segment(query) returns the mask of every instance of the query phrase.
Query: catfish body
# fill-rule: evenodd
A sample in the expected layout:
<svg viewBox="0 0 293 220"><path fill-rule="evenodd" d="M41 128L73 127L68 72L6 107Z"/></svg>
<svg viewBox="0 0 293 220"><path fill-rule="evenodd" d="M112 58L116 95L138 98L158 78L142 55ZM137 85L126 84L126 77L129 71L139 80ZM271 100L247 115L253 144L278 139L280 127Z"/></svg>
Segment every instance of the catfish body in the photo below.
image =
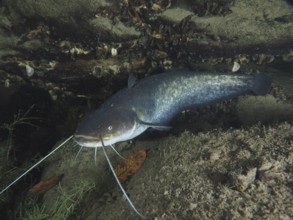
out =
<svg viewBox="0 0 293 220"><path fill-rule="evenodd" d="M86 117L78 127L74 136L75 140L82 146L93 147L101 147L101 143L100 136L104 139L105 145L110 145L114 143L131 139L145 131L148 127L159 128L165 128L168 124L176 115L182 111L190 108L199 107L224 100L234 98L252 92L258 95L265 95L268 91L271 85L271 79L267 76L262 74L258 75L215 74L207 74L203 73L199 74L192 72L183 71L179 72L172 72L159 74L147 77L120 91L111 97L95 111Z"/></svg>

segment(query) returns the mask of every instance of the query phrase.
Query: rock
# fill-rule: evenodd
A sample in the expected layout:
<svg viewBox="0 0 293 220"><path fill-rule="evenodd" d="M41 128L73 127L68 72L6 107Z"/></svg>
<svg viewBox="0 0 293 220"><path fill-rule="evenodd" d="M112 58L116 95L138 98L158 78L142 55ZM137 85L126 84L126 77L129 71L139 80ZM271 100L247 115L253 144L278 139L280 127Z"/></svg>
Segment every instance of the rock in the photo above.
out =
<svg viewBox="0 0 293 220"><path fill-rule="evenodd" d="M17 49L15 49L18 41L18 38L16 36L9 34L4 31L0 29L0 58L2 58L9 55L17 55L18 53Z"/></svg>
<svg viewBox="0 0 293 220"><path fill-rule="evenodd" d="M205 30L208 33L213 35L226 37L234 40L229 43L234 44L245 46L256 44L266 44L267 47L278 39L282 40L291 39L293 34L293 26L285 22L277 22L281 17L290 15L293 11L292 7L289 7L285 1L275 1L263 3L262 1L235 1L235 4L229 9L233 12L225 16L201 17L192 17L191 21L195 24L197 28Z"/></svg>
<svg viewBox="0 0 293 220"><path fill-rule="evenodd" d="M25 0L23 1L19 0L12 2L7 0L3 3L9 8L12 13L17 13L24 17L29 19L36 18L53 22L56 28L64 33L74 33L75 35L84 34L88 32L99 36L99 39L105 40L118 39L124 39L130 37L137 37L140 33L133 28L135 27L126 27L117 17L114 25L112 19L108 18L107 15L103 16L98 14L107 9L112 12L114 11L111 9L116 7L115 3L105 0L73 0L75 1L67 0L63 1L45 0L36 1L30 0ZM24 20L18 20L21 24Z"/></svg>
<svg viewBox="0 0 293 220"><path fill-rule="evenodd" d="M89 25L90 30L94 33L98 35L100 40L106 40L104 41L123 39L135 38L139 36L140 32L134 29L134 27L129 27L125 26L122 22L119 21L114 24L113 23L109 18L103 17L99 17L94 19L90 20Z"/></svg>
<svg viewBox="0 0 293 220"><path fill-rule="evenodd" d="M109 1L105 0L65 0L63 1L45 0L36 1L32 0L17 0L12 2L8 0L5 0L3 4L7 6L12 14L17 14L22 17L29 19L38 18L36 19L49 21L54 23L56 27L64 32L78 32L82 33L82 31L87 25L88 19L92 18L98 12L100 8L104 8L112 5ZM20 24L24 22L24 19L15 19L14 22L19 22ZM16 23L13 24L16 25Z"/></svg>
<svg viewBox="0 0 293 220"><path fill-rule="evenodd" d="M32 18L37 17L61 22L62 23L70 23L81 19L80 14L84 17L89 17L93 15L99 8L108 6L111 4L106 0L65 0L61 1L49 0L40 0L36 1L32 0L16 0L14 1L4 0L4 5L8 6L11 11L18 11L22 15L27 18Z"/></svg>
<svg viewBox="0 0 293 220"><path fill-rule="evenodd" d="M265 124L268 124L276 121L289 120L293 119L293 109L291 104L278 102L277 99L270 95L260 97L256 97L252 96L240 98L236 107L237 109L237 114L243 124L248 125L256 124L257 122L261 122Z"/></svg>
<svg viewBox="0 0 293 220"><path fill-rule="evenodd" d="M185 18L190 15L193 15L193 12L180 8L171 8L173 9L169 9L161 13L158 17L164 20L168 21L172 23L178 24L179 23Z"/></svg>
<svg viewBox="0 0 293 220"><path fill-rule="evenodd" d="M246 174L237 176L237 181L236 186L238 190L242 192L246 190L255 180L257 169L258 168L253 168L249 170Z"/></svg>

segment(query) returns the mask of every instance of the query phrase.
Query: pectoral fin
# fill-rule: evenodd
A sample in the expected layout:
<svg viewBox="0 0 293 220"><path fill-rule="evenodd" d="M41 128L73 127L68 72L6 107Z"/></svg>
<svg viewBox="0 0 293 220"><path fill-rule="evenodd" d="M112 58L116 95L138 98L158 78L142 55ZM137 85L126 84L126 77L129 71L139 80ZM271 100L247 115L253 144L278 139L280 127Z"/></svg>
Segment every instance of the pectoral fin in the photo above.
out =
<svg viewBox="0 0 293 220"><path fill-rule="evenodd" d="M159 125L146 122L144 122L140 120L139 119L139 123L140 123L150 128L154 128L153 129L164 131L169 130L173 127L169 126Z"/></svg>

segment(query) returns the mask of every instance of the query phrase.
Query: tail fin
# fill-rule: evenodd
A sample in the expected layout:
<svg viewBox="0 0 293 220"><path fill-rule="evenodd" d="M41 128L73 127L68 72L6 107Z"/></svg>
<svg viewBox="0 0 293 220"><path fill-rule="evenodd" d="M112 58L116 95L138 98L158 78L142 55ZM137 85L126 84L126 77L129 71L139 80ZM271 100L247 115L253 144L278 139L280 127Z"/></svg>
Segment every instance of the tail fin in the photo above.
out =
<svg viewBox="0 0 293 220"><path fill-rule="evenodd" d="M253 81L252 91L257 95L264 95L268 93L270 89L272 81L270 77L264 74L260 74L256 76Z"/></svg>

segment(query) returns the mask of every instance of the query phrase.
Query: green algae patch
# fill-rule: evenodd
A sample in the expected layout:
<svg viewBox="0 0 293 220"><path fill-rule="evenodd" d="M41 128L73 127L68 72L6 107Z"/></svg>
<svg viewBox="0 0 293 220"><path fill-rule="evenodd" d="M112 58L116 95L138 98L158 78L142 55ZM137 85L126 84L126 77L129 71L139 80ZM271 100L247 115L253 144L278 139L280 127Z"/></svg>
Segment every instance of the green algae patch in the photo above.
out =
<svg viewBox="0 0 293 220"><path fill-rule="evenodd" d="M55 201L49 203L45 201L42 203L36 203L35 199L30 198L26 199L22 204L20 208L20 219L27 220L37 220L48 219L61 220L68 219L74 212L76 207L85 194L94 188L95 186L94 182L90 182L86 180L80 180L79 182L75 183L73 189L64 189L60 184L57 190L60 195Z"/></svg>

